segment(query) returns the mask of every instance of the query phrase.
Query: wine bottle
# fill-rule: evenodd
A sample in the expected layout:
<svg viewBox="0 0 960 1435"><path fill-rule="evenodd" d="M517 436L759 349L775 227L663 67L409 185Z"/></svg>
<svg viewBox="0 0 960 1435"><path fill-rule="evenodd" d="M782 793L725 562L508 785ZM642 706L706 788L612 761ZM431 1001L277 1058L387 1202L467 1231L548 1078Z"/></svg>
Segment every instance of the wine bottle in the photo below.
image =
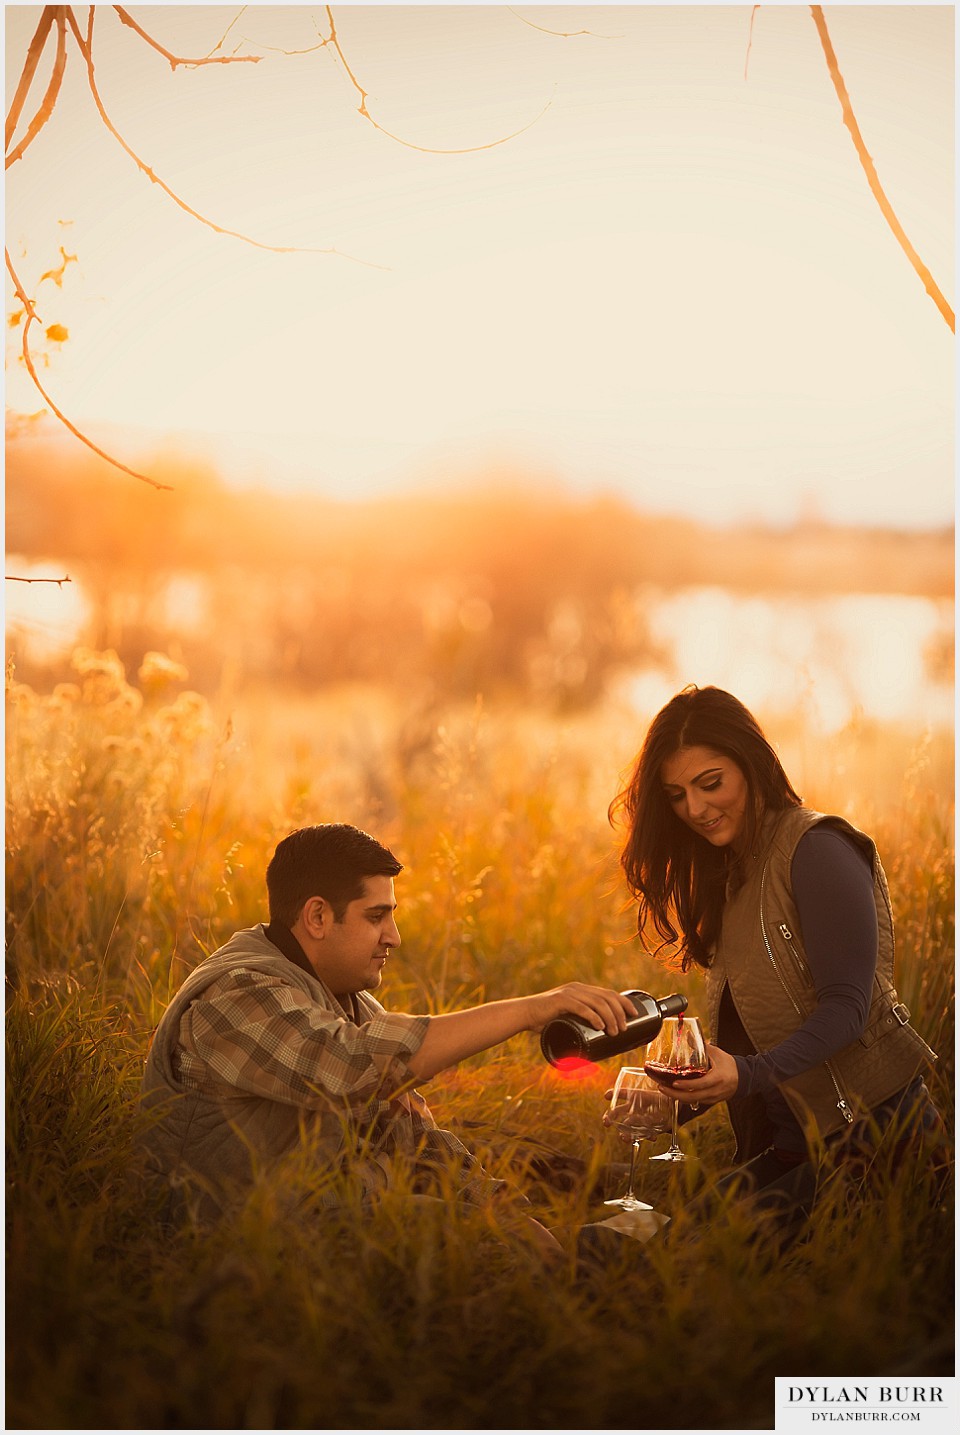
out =
<svg viewBox="0 0 960 1435"><path fill-rule="evenodd" d="M629 1020L624 1030L614 1035L595 1029L574 1015L563 1015L549 1022L541 1032L540 1044L543 1057L555 1066L565 1059L574 1058L595 1062L647 1044L657 1036L665 1017L681 1015L687 1007L687 998L679 993L658 999L643 991L629 990L622 994L630 999L637 1010L637 1016Z"/></svg>

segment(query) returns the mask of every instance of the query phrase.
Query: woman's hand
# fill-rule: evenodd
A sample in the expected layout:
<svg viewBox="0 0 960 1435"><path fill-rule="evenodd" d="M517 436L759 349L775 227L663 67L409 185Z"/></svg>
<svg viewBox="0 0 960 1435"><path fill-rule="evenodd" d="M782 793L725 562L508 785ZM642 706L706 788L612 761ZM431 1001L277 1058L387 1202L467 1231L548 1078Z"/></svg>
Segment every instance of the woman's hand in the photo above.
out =
<svg viewBox="0 0 960 1435"><path fill-rule="evenodd" d="M569 1014L581 1019L594 1028L615 1035L624 1030L628 1021L637 1016L636 1008L630 1000L616 990L575 982L571 982L541 993L535 993L523 999L527 1006L526 1025L528 1030L538 1032L550 1021L559 1016Z"/></svg>
<svg viewBox="0 0 960 1435"><path fill-rule="evenodd" d="M704 1075L659 1083L670 1096L687 1105L711 1106L730 1099L738 1091L739 1073L734 1057L717 1046L705 1042L705 1050L711 1065Z"/></svg>

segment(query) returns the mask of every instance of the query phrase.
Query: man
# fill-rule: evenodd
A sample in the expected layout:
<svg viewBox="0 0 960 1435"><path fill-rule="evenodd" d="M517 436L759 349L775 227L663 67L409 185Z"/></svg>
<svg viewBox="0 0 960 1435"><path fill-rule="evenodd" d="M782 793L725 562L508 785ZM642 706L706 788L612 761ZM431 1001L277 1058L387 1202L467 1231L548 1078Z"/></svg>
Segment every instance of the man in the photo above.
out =
<svg viewBox="0 0 960 1435"><path fill-rule="evenodd" d="M202 1215L214 1215L251 1187L260 1171L274 1171L308 1152L318 1174L316 1200L337 1205L348 1172L360 1179L365 1196L389 1183L398 1156L425 1180L438 1163L459 1162L459 1188L468 1199L495 1185L455 1135L439 1129L414 1085L525 1030L536 1032L560 1012L572 1012L598 1029L619 1032L635 1013L632 1003L616 991L578 983L436 1016L390 1013L369 993L381 983L384 966L400 943L393 879L402 869L394 855L369 835L347 824L326 824L297 830L280 842L266 870L270 921L239 932L190 973L162 1018L149 1051L142 1091L143 1108L153 1117L145 1138L153 1163Z"/></svg>

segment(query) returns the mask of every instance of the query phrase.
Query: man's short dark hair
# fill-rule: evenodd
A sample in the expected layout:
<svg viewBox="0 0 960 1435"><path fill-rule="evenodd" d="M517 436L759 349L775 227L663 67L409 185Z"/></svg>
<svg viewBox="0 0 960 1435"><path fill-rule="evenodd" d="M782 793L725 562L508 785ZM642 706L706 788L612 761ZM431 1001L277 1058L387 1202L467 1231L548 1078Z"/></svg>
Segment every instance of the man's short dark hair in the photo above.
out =
<svg viewBox="0 0 960 1435"><path fill-rule="evenodd" d="M305 904L311 897L321 896L331 904L336 922L342 921L348 904L363 895L365 878L376 875L396 876L403 866L390 851L368 834L349 824L331 823L311 826L294 831L278 844L266 872L270 919L290 928L294 926Z"/></svg>

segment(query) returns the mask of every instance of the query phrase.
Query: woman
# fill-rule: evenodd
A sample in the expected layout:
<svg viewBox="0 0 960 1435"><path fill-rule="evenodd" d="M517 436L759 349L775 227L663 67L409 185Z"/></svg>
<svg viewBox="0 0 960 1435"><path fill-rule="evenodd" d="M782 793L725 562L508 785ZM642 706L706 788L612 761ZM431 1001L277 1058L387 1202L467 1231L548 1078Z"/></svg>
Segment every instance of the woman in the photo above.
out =
<svg viewBox="0 0 960 1435"><path fill-rule="evenodd" d="M805 808L757 721L735 697L717 688L691 686L675 696L653 720L629 783L610 808L626 817L627 833L621 859L629 886L639 902L638 927L677 945L685 970L692 961L707 970L706 1029L717 1041L707 1046L711 1067L703 1077L669 1088L687 1110L726 1102L737 1143L738 1176L799 1208L807 1206L815 1188L809 1140L843 1141L860 1150L887 1134L899 1146L908 1134L942 1126L919 1072L936 1057L909 1024L909 1013L893 988L893 924L887 883L873 841L844 820Z"/></svg>

